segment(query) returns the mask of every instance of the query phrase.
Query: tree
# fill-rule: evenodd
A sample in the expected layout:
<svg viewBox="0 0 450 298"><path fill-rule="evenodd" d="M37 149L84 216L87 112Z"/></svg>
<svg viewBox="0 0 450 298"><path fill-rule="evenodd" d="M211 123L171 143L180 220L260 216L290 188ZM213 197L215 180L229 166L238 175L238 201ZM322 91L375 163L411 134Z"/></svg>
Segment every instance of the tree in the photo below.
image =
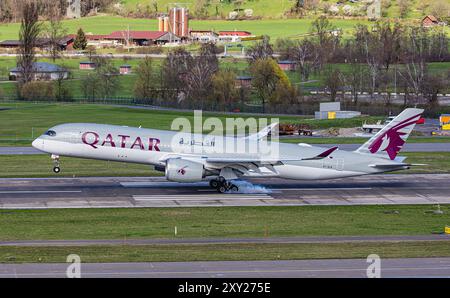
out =
<svg viewBox="0 0 450 298"><path fill-rule="evenodd" d="M202 44L198 55L188 60L187 71L184 79L188 98L195 101L200 101L200 107L203 108L204 100L208 99L211 95L210 91L212 87L212 76L219 70L219 64L217 56L217 49L215 45L211 43Z"/></svg>
<svg viewBox="0 0 450 298"><path fill-rule="evenodd" d="M397 4L399 8L400 16L401 18L405 18L408 14L410 10L412 4L410 0L397 0Z"/></svg>
<svg viewBox="0 0 450 298"><path fill-rule="evenodd" d="M236 74L233 70L229 69L223 69L225 70L220 70L215 73L212 77L213 96L214 100L219 105L225 107L225 106L231 108L232 104L236 102L239 97L238 90L236 89L235 82Z"/></svg>
<svg viewBox="0 0 450 298"><path fill-rule="evenodd" d="M431 14L438 18L442 20L442 19L449 18L450 16L450 4L448 1L444 0L433 0L430 9Z"/></svg>
<svg viewBox="0 0 450 298"><path fill-rule="evenodd" d="M119 71L113 64L111 60L106 58L97 58L95 62L97 67L95 72L98 79L97 87L99 96L105 99L109 97L114 96L119 88L120 88Z"/></svg>
<svg viewBox="0 0 450 298"><path fill-rule="evenodd" d="M280 68L274 59L270 58L256 60L249 68L253 78L252 83L262 101L263 113L265 113L267 103L274 104L280 103L283 101L291 99L282 96L288 93L292 95L295 91L290 82L286 74Z"/></svg>
<svg viewBox="0 0 450 298"><path fill-rule="evenodd" d="M48 48L53 62L60 57L62 49L60 44L62 40L66 35L67 31L62 25L60 11L58 6L55 6L54 13L51 17L48 25L44 26L44 31L43 29L44 34L48 41Z"/></svg>
<svg viewBox="0 0 450 298"><path fill-rule="evenodd" d="M273 56L273 48L271 44L270 43L270 37L266 35L265 35L261 41L258 41L248 48L246 52L247 56L249 56L249 62L250 64L254 62L259 59L263 59L272 58Z"/></svg>
<svg viewBox="0 0 450 298"><path fill-rule="evenodd" d="M40 34L41 30L41 25L38 21L38 8L36 4L30 0L26 0L23 5L23 17L21 23L21 27L19 32L20 46L18 52L18 64L21 72L20 79L20 83L23 84L30 82L33 78L33 70L35 59L35 52L34 48L36 47L38 38Z"/></svg>
<svg viewBox="0 0 450 298"><path fill-rule="evenodd" d="M330 100L334 102L336 100L337 92L342 86L343 78L342 79L342 74L338 69L334 69L330 66L331 67L328 67L325 73L325 75L324 82L327 89L330 93Z"/></svg>
<svg viewBox="0 0 450 298"><path fill-rule="evenodd" d="M58 75L57 79L55 81L54 94L54 98L58 101L68 101L72 99L70 88L69 88L63 83L65 82L67 78L66 77L65 72L59 72ZM66 67L62 66L63 69L67 69ZM70 76L70 73L67 75Z"/></svg>
<svg viewBox="0 0 450 298"><path fill-rule="evenodd" d="M140 63L136 71L137 77L134 87L134 94L137 99L143 100L146 102L151 102L151 101L155 95L155 78L154 71L151 58L146 56Z"/></svg>
<svg viewBox="0 0 450 298"><path fill-rule="evenodd" d="M87 39L84 32L82 28L79 28L75 39L74 42L73 48L77 50L85 50L87 46Z"/></svg>

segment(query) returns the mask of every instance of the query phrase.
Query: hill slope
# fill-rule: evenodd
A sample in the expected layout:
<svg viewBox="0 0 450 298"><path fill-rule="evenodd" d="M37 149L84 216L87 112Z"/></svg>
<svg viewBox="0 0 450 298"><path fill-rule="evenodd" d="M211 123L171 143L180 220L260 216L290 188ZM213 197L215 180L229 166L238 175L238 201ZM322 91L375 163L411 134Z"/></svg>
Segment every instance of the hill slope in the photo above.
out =
<svg viewBox="0 0 450 298"><path fill-rule="evenodd" d="M230 12L237 8L244 9L252 9L254 12L253 16L258 16L266 18L281 18L293 7L296 1L292 0L183 0L182 2L187 4L190 10L193 15L198 14L198 10L202 7L204 7L209 17L219 16L225 19ZM393 18L400 17L400 9L399 2L407 3L409 8L405 18L420 18L427 14L437 13L436 10L442 10L442 2L447 5L447 14L448 16L450 5L450 0L382 0L383 6L382 10L383 16ZM157 12L166 12L169 4L175 2L172 0L120 0L127 11L132 12L140 11L142 12L146 11L155 12L157 7ZM306 14L323 13L324 8L336 5L337 2L343 2L339 7L339 14L344 16L343 5L349 5L354 8L354 14L357 15L356 10L369 0L359 0L356 4L349 1L325 0L304 0L305 3L316 3L309 6ZM441 6L437 6L436 2L440 2ZM361 11L359 15L365 14Z"/></svg>

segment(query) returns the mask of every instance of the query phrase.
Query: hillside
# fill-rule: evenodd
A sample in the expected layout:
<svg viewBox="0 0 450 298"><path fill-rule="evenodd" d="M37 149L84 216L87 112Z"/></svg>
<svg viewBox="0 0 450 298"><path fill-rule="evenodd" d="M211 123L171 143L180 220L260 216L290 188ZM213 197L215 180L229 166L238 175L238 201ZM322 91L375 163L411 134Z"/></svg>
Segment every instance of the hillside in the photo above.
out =
<svg viewBox="0 0 450 298"><path fill-rule="evenodd" d="M227 18L230 12L236 9L253 9L253 17L274 18L280 18L286 16L286 13L290 11L297 1L291 0L280 0L276 1L272 0L185 0L181 2L188 4L191 14L206 17L212 18L216 17ZM406 12L403 18L410 18L415 19L420 18L426 14L438 14L437 16L448 17L450 12L450 0L382 0L382 15L385 17L396 18L401 16L401 7L407 7ZM325 11L332 15L353 16L365 16L365 12L364 8L367 2L371 2L373 0L356 0L352 1L346 0L303 0L305 7L303 14L309 15L320 14ZM123 10L127 12L149 12L153 13L158 12L166 12L169 4L175 2L172 0L121 0ZM334 6L339 8L339 12L331 10L329 9ZM346 12L344 8L348 4L352 9ZM336 5L337 1L342 4Z"/></svg>

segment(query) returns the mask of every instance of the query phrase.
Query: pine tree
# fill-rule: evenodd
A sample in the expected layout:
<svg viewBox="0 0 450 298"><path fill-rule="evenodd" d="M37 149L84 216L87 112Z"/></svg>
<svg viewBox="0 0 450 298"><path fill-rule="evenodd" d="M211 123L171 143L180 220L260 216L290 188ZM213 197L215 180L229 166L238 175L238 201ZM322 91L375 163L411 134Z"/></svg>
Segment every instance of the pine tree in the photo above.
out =
<svg viewBox="0 0 450 298"><path fill-rule="evenodd" d="M74 49L79 50L85 50L87 46L87 39L83 30L80 28L77 33L77 35L74 42Z"/></svg>

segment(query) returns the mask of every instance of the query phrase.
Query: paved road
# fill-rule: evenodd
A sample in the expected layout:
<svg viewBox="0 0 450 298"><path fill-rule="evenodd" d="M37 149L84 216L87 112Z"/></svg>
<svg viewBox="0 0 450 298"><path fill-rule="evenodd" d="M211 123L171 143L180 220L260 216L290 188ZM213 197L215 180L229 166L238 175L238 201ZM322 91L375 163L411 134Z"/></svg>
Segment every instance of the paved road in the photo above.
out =
<svg viewBox="0 0 450 298"><path fill-rule="evenodd" d="M278 179L253 179L252 183L243 181L238 182L240 193L219 194L208 186L207 182L186 184L170 182L161 177L116 178L112 177L72 178L32 178L0 179L0 209L65 208L138 207L213 207L230 206L293 206L316 205L374 205L383 204L387 205L404 204L450 204L450 174L390 174L358 177L326 181L297 181Z"/></svg>
<svg viewBox="0 0 450 298"><path fill-rule="evenodd" d="M434 234L432 235L398 236L319 236L297 237L243 238L215 238L179 239L137 239L115 240L33 240L11 241L0 241L0 246L20 246L24 247L35 246L79 246L102 245L157 245L178 244L189 245L212 244L255 244L262 243L290 244L313 243L332 243L385 242L409 242L432 241L450 241L450 235L442 234Z"/></svg>
<svg viewBox="0 0 450 298"><path fill-rule="evenodd" d="M329 260L299 260L277 261L231 261L209 262L165 262L143 263L91 263L81 264L81 277L91 278L96 277L139 277L162 278L272 278L277 277L296 278L307 277L330 278L367 278L367 270L369 263L364 259L331 259ZM381 277L450 277L450 258L418 258L406 259L381 259ZM0 264L0 277L64 277L68 264Z"/></svg>
<svg viewBox="0 0 450 298"><path fill-rule="evenodd" d="M450 152L450 143L406 143L401 152ZM0 155L15 155L38 154L46 154L32 147L0 147ZM329 147L338 146L342 150L352 151L355 150L361 146L361 144L314 144L314 146ZM305 144L309 140L305 139Z"/></svg>

